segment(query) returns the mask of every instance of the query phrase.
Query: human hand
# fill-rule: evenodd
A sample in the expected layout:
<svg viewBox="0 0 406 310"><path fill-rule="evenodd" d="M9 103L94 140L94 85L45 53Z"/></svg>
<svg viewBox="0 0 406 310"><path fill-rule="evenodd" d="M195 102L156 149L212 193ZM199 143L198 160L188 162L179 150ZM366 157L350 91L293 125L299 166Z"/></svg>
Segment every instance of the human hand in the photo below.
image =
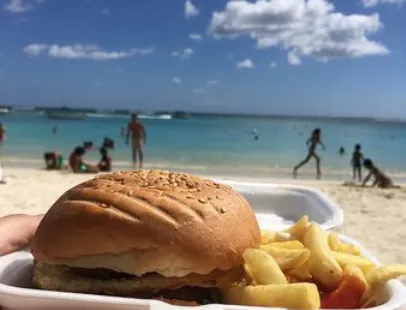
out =
<svg viewBox="0 0 406 310"><path fill-rule="evenodd" d="M16 214L11 215L0 218L0 255L5 255L24 247L28 246L39 224L43 217L43 215L36 215Z"/></svg>

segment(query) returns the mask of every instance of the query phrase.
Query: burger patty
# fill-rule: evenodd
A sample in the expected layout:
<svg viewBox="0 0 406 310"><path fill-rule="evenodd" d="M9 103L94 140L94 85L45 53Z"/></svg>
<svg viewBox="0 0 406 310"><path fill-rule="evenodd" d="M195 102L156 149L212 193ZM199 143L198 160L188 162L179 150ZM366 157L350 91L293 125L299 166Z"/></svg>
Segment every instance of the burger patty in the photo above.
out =
<svg viewBox="0 0 406 310"><path fill-rule="evenodd" d="M59 291L110 295L140 298L168 300L180 300L195 301L200 304L209 303L215 303L220 301L217 289L219 279L226 276L228 272L220 271L215 271L206 275L191 274L184 277L175 278L177 277L168 278L156 273L152 273L139 277L127 274L119 273L110 270L102 269L89 269L75 268L62 265L56 265L40 262L36 262L34 268L33 283L36 288ZM233 278L239 276L239 271L233 272Z"/></svg>

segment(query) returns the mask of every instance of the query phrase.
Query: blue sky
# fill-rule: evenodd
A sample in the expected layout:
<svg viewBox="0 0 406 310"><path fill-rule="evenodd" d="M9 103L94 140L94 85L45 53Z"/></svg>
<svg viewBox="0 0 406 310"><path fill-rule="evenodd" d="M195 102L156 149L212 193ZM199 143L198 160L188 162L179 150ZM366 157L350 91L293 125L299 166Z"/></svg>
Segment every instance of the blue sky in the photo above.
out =
<svg viewBox="0 0 406 310"><path fill-rule="evenodd" d="M33 105L147 109L279 114L357 116L406 117L406 2L399 0L271 0L247 1L203 0L119 0L0 0L0 104L27 106Z"/></svg>

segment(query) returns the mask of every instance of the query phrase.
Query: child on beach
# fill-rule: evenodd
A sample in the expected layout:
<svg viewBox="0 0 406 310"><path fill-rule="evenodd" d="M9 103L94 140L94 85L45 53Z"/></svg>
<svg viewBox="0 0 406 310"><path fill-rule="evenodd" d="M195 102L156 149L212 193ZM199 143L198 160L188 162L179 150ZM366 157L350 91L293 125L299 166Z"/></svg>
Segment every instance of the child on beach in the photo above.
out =
<svg viewBox="0 0 406 310"><path fill-rule="evenodd" d="M108 152L106 148L105 147L101 147L103 148L100 148L101 159L98 165L99 170L104 172L108 172L111 171L112 167L112 160L110 156L108 156Z"/></svg>
<svg viewBox="0 0 406 310"><path fill-rule="evenodd" d="M74 173L96 173L99 171L98 167L88 164L84 163L83 161L83 157L86 152L86 151L85 147L78 146L80 147L76 147L69 157L69 164L71 168Z"/></svg>
<svg viewBox="0 0 406 310"><path fill-rule="evenodd" d="M47 152L45 153L44 154L44 158L47 170L60 170L64 168L63 162L64 164L64 158L62 153L56 152Z"/></svg>
<svg viewBox="0 0 406 310"><path fill-rule="evenodd" d="M356 178L357 173L358 175L358 179L360 183L362 179L362 165L363 155L361 151L361 146L360 144L356 144L352 155L351 164L353 168L353 180L357 179Z"/></svg>
<svg viewBox="0 0 406 310"><path fill-rule="evenodd" d="M380 188L399 188L401 187L397 186L394 185L392 180L376 167L370 159L365 159L364 162L364 166L369 172L369 173L362 184L362 186L365 186L366 184L372 176L375 178L374 183L373 181L372 187L377 186Z"/></svg>
<svg viewBox="0 0 406 310"><path fill-rule="evenodd" d="M294 168L293 175L295 179L297 175L297 170L308 162L312 157L315 158L316 162L317 172L317 178L319 179L321 176L320 162L320 158L316 152L317 145L320 144L324 151L325 147L325 146L321 140L321 129L319 128L315 128L317 129L314 129L311 136L306 142L309 148L308 149L308 153L305 159L297 165Z"/></svg>

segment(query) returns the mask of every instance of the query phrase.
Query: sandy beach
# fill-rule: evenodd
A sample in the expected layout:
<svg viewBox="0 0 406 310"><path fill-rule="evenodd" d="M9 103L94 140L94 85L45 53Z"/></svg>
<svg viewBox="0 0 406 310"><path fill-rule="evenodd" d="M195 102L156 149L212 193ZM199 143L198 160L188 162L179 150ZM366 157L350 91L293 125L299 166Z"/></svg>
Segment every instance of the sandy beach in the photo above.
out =
<svg viewBox="0 0 406 310"><path fill-rule="evenodd" d="M345 218L344 225L338 229L339 232L354 238L367 248L384 263L406 263L406 252L403 247L406 236L406 212L406 189L384 190L367 188L366 189L342 186L338 182L307 180L280 180L270 178L250 181L277 183L292 183L315 187L321 190L337 203L343 209ZM68 189L75 185L92 177L92 175L81 175L64 172L51 172L38 169L18 169L12 168L3 172L7 180L7 184L0 186L0 216L15 213L39 214L47 211L56 199Z"/></svg>

